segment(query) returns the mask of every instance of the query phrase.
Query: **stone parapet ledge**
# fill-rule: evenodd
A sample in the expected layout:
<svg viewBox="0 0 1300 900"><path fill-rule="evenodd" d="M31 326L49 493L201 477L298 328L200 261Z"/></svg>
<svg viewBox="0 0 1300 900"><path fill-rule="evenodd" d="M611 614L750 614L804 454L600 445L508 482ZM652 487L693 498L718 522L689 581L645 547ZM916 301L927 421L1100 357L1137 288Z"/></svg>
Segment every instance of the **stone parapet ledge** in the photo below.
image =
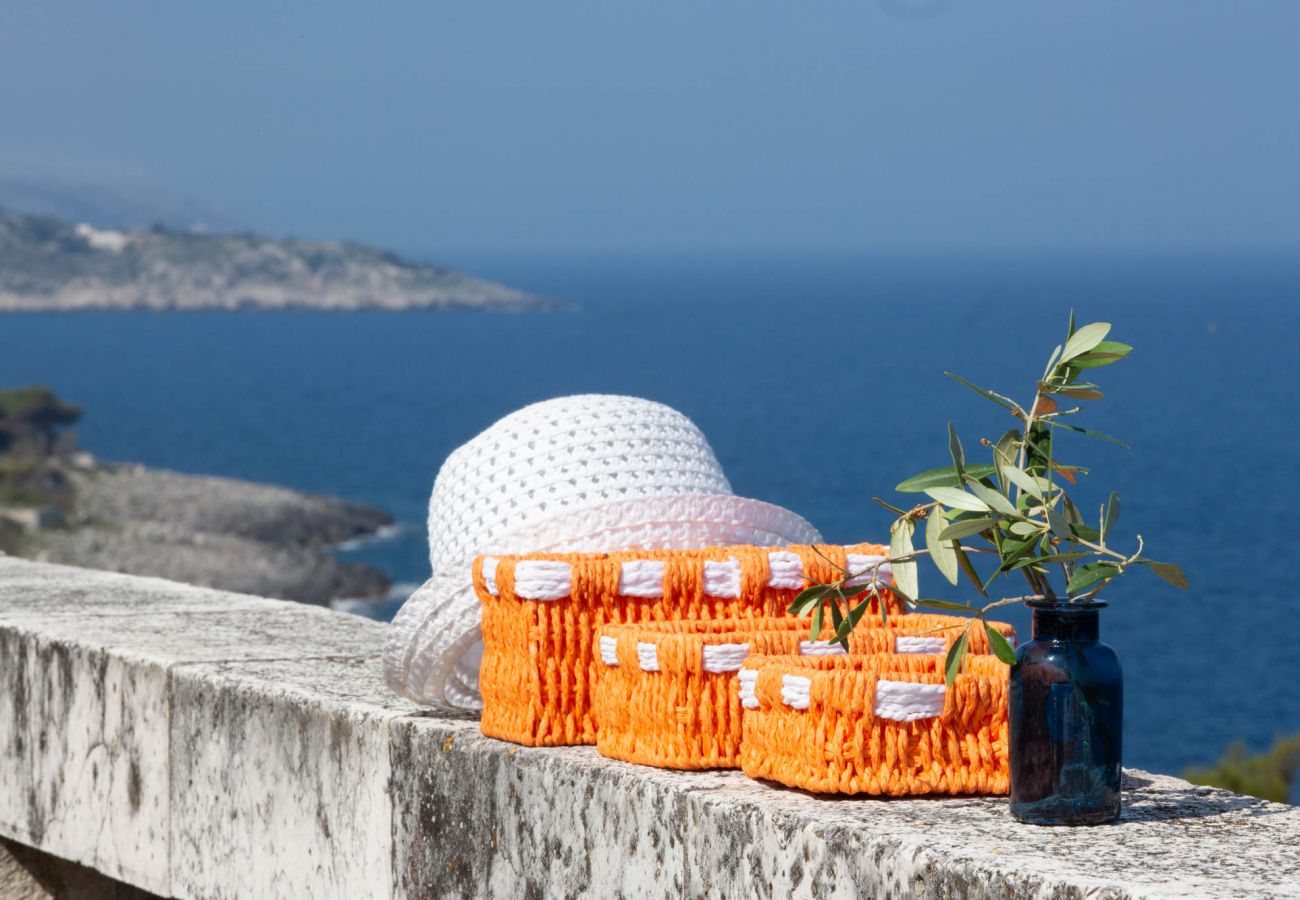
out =
<svg viewBox="0 0 1300 900"><path fill-rule="evenodd" d="M484 738L472 717L430 712L393 696L382 684L378 657L384 626L341 613L167 582L0 558L0 836L161 896L267 898L596 896L659 897L1300 897L1300 810L1130 770L1123 817L1116 825L1084 829L1045 829L1014 824L1002 799L826 799L752 782L735 772L675 773L608 761L589 748L526 749Z"/></svg>

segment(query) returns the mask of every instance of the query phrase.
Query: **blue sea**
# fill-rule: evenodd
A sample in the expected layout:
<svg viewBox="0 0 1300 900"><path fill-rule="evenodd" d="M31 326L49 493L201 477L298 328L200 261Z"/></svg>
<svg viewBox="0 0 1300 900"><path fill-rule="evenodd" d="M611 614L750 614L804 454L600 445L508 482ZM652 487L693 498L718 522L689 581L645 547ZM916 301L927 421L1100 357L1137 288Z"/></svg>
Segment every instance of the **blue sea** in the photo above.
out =
<svg viewBox="0 0 1300 900"><path fill-rule="evenodd" d="M574 304L573 311L531 314L435 313L85 313L0 316L0 384L45 383L86 409L80 441L103 458L271 482L387 507L401 522L397 535L344 552L384 568L408 591L428 575L423 509L438 466L450 450L511 410L538 399L578 392L618 392L651 397L683 410L707 433L737 493L786 505L812 520L831 541L885 540L890 514L871 503L908 474L947 462L945 424L952 419L974 457L981 437L996 439L1011 423L1006 413L943 377L945 369L1025 400L1074 307L1081 320L1114 322L1113 337L1137 347L1125 363L1095 371L1108 397L1090 406L1081 423L1127 439L1130 450L1082 437L1060 440L1058 456L1093 469L1079 489L1088 509L1114 488L1124 501L1117 536L1144 535L1149 556L1181 563L1194 586L1185 594L1142 572L1109 589L1102 635L1124 659L1127 693L1126 764L1167 772L1214 759L1236 738L1256 749L1300 728L1296 618L1296 511L1300 506L1300 261L1279 257L794 257L554 257L453 260L471 271ZM935 596L948 586L923 562L923 593ZM1027 617L1018 608L1006 617L1027 634Z"/></svg>

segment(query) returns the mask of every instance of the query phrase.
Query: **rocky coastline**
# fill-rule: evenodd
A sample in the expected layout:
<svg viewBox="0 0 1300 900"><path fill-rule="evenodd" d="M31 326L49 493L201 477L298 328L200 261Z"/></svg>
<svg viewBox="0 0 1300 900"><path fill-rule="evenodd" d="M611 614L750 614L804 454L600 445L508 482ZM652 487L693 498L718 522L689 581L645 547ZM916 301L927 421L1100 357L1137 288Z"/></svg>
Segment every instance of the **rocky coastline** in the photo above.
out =
<svg viewBox="0 0 1300 900"><path fill-rule="evenodd" d="M450 268L421 264L380 249L355 242L271 238L248 233L213 234L156 227L147 231L101 228L45 216L26 215L0 210L0 310L29 312L97 309L170 310L316 309L321 310L481 310L509 312L563 308L562 304Z"/></svg>
<svg viewBox="0 0 1300 900"><path fill-rule="evenodd" d="M374 534L393 521L383 510L347 501L234 479L189 475L130 464L95 464L65 472L76 500L72 509L45 526L10 530L10 554L38 560L169 579L221 589L317 604L343 599L382 599L391 584L387 574L371 566L340 561L328 552L337 544Z"/></svg>

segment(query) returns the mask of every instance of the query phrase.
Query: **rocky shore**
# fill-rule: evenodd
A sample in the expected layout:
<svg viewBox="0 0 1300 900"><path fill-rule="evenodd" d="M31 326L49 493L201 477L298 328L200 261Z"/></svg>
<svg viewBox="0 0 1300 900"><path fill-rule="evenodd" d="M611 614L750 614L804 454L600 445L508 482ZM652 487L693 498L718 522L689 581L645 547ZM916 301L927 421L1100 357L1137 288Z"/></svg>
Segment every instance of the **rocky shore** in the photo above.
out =
<svg viewBox="0 0 1300 900"><path fill-rule="evenodd" d="M391 583L386 573L370 566L342 562L328 553L332 545L373 534L393 521L387 512L360 504L232 479L187 475L128 464L98 464L66 471L76 504L60 526L32 529L17 537L12 553L28 558L141 575L157 576L221 589L319 604L342 598L382 598Z"/></svg>

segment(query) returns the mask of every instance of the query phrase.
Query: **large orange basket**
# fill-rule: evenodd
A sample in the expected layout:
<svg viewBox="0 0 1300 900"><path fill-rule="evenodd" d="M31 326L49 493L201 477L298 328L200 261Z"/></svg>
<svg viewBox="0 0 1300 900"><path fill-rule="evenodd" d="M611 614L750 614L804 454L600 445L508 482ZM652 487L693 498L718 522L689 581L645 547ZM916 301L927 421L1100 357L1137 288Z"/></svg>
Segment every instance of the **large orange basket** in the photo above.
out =
<svg viewBox="0 0 1300 900"><path fill-rule="evenodd" d="M822 657L798 656L751 658L739 673L745 706L740 761L746 775L820 793L891 795L962 794L1006 794L1009 786L1007 703L1009 667L993 656L971 656L951 687L944 686L944 656L891 655Z"/></svg>
<svg viewBox="0 0 1300 900"><path fill-rule="evenodd" d="M839 644L810 639L808 618L781 617L773 619L684 621L602 626L598 631L600 658L595 690L596 746L603 755L638 763L670 768L693 769L738 766L743 709L739 698L737 673L750 655L835 655L847 652ZM863 619L849 637L849 652L856 654L943 654L965 630L969 620L944 615L892 615L884 626L876 615ZM983 627L970 628L970 650L975 653L990 652ZM993 623L1003 635L1014 641L1014 630L1009 624ZM825 626L821 638L830 637L833 629Z"/></svg>
<svg viewBox="0 0 1300 900"><path fill-rule="evenodd" d="M845 571L887 573L887 548L872 543L851 546L723 547L694 550L662 550L588 554L540 554L478 557L473 564L474 585L482 606L483 655L479 685L484 707L480 726L485 734L527 745L594 744L593 688L598 660L595 630L604 624L691 619L760 618L784 615L794 596L810 584L838 581ZM899 610L888 591L881 593L891 613Z"/></svg>

